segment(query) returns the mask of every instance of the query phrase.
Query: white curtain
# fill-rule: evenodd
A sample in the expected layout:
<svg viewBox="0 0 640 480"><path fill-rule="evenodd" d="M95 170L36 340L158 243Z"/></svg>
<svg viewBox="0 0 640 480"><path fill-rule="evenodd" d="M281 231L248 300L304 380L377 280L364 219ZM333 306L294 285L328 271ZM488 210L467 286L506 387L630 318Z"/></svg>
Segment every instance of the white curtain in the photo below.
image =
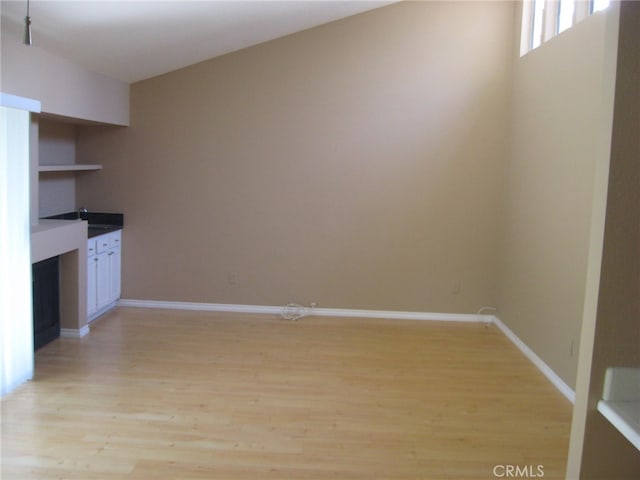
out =
<svg viewBox="0 0 640 480"><path fill-rule="evenodd" d="M22 108L18 98L2 94L0 98L0 395L4 395L32 377L34 366L32 312L32 295L30 249L29 176L29 139L30 113ZM6 107L7 103L19 108Z"/></svg>

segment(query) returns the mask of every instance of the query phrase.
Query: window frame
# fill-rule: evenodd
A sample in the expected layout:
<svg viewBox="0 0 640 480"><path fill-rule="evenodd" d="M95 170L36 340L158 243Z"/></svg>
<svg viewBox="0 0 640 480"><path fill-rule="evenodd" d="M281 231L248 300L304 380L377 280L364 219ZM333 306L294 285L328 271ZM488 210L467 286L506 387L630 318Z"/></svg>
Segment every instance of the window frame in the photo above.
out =
<svg viewBox="0 0 640 480"><path fill-rule="evenodd" d="M568 0L537 0L544 3L544 7L542 10L542 28L540 41L539 45L534 46L534 27L536 20L536 0L527 0L523 0L522 5L522 17L520 51L520 56L524 56L531 51L534 50L555 36L567 31L593 13L594 4L594 0L574 0L574 10L571 25L562 31L559 31L560 15L563 1L570 1Z"/></svg>

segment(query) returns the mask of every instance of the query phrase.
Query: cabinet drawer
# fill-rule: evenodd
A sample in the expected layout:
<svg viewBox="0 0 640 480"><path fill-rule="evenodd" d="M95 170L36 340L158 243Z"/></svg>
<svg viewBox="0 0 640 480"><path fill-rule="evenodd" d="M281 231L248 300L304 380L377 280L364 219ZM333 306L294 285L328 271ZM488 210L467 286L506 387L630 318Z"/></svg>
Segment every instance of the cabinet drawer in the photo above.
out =
<svg viewBox="0 0 640 480"><path fill-rule="evenodd" d="M101 253L106 251L109 247L109 240L108 235L103 235L96 237L96 253Z"/></svg>

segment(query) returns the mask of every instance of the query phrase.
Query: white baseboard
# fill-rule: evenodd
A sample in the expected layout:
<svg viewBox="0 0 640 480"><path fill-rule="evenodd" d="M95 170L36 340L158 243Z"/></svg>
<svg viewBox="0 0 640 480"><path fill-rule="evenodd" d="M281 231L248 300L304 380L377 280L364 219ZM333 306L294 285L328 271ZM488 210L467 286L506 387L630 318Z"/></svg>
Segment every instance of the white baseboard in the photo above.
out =
<svg viewBox="0 0 640 480"><path fill-rule="evenodd" d="M491 315L461 314L433 313L423 312L401 311L387 311L369 310L347 309L313 308L311 313L318 316L339 317L362 318L377 318L407 320L439 321L454 322L491 322Z"/></svg>
<svg viewBox="0 0 640 480"><path fill-rule="evenodd" d="M129 307L180 310L219 312L244 313L271 314L280 314L283 307L269 306L229 304L205 303L170 301L140 300L128 299L120 299L117 303L118 306Z"/></svg>
<svg viewBox="0 0 640 480"><path fill-rule="evenodd" d="M546 377L571 403L575 403L575 392L532 350L512 331L497 317L494 317L493 322L512 342L541 372Z"/></svg>
<svg viewBox="0 0 640 480"><path fill-rule="evenodd" d="M60 336L63 338L81 338L87 335L90 331L90 327L86 325L79 329L75 329L61 328L60 331Z"/></svg>
<svg viewBox="0 0 640 480"><path fill-rule="evenodd" d="M116 301L104 306L87 317L87 322L90 323L96 320L101 316L112 309L113 308L118 305L118 301Z"/></svg>
<svg viewBox="0 0 640 480"><path fill-rule="evenodd" d="M391 319L437 321L456 322L492 322L493 315L432 313L403 311L388 311L355 309L309 308L307 309L308 315L331 317L369 318L384 318ZM121 299L116 305L126 307L151 308L221 312L269 314L280 315L283 311L283 307L275 306L267 306L211 303L179 302L146 300Z"/></svg>
<svg viewBox="0 0 640 480"><path fill-rule="evenodd" d="M372 310L317 308L307 308L308 315L332 317L371 318L457 322L477 322L494 323L497 327L542 373L570 402L575 403L575 392L539 357L521 340L495 315L479 314L457 314L402 311L386 311ZM281 315L284 307L230 304L162 301L146 300L122 299L117 302L118 306L129 307L222 312L268 314Z"/></svg>

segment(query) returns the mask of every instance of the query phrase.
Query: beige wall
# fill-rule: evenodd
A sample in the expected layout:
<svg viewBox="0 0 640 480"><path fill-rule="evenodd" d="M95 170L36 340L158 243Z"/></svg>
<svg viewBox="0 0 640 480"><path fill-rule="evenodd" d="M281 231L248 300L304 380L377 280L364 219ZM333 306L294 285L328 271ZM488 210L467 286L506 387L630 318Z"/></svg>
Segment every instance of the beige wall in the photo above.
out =
<svg viewBox="0 0 640 480"><path fill-rule="evenodd" d="M330 307L472 313L495 300L496 231L507 136L513 17L512 2L404 2L287 37L132 85L130 129L79 132L77 149L84 162L104 163L104 170L78 184L78 201L96 210L124 211L126 222L123 243L123 297L130 298L277 305L292 301Z"/></svg>
<svg viewBox="0 0 640 480"><path fill-rule="evenodd" d="M593 15L515 62L510 160L506 177L507 192L505 196L498 296L498 316L573 389L575 384L579 342L584 307L590 242L593 235L602 237L602 227L596 232L591 231L596 167L608 162L615 67L616 43L608 41L609 30L607 20L612 15L611 11Z"/></svg>
<svg viewBox="0 0 640 480"><path fill-rule="evenodd" d="M43 172L38 175L39 200L38 209L38 216L41 217L76 210L76 174L72 172ZM39 159L41 164L54 165L76 163L75 142L75 126L69 123L58 122L39 118Z"/></svg>
<svg viewBox="0 0 640 480"><path fill-rule="evenodd" d="M70 61L54 55L36 45L26 46L21 43L23 36L22 25L15 25L3 16L2 21L1 36L0 91L11 94L40 100L43 112L86 120L119 125L129 125L129 84L88 70Z"/></svg>

